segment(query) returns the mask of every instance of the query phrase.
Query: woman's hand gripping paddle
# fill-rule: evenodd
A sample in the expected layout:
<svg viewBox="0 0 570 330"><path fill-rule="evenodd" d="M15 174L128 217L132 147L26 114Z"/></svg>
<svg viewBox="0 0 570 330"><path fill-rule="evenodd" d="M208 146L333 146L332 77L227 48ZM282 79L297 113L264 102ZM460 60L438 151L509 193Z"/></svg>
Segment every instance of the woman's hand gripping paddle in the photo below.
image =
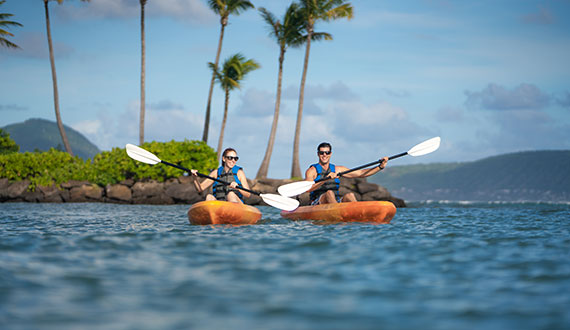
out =
<svg viewBox="0 0 570 330"><path fill-rule="evenodd" d="M441 137L435 137L416 145L406 152L389 157L389 160L395 159L406 155L415 156L421 156L432 152L438 149L440 145ZM312 186L316 183L330 179L329 176L315 181L299 181L283 185L278 188L278 192L283 196L292 197L303 193L311 189ZM338 173L339 177L348 173L374 165L381 163L383 160L378 160L343 172Z"/></svg>
<svg viewBox="0 0 570 330"><path fill-rule="evenodd" d="M126 151L128 156L135 160L145 163L153 165L160 163L180 169L189 173L191 172L191 170L178 165L167 162L160 159L155 155L146 150L132 144L126 144ZM297 200L280 195L274 194L262 194L239 186L235 188L260 196L264 202L274 207L287 211L291 211L297 208L299 204ZM197 176L210 179L224 185L229 185L230 183L197 172Z"/></svg>

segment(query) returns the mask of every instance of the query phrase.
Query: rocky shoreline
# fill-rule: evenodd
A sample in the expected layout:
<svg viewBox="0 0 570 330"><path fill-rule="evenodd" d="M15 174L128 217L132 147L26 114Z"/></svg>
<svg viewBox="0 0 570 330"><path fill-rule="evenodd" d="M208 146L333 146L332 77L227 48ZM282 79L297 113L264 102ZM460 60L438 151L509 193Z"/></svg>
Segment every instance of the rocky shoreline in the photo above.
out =
<svg viewBox="0 0 570 330"><path fill-rule="evenodd" d="M182 176L162 182L152 180L136 182L132 180L125 180L117 184L108 185L103 187L84 181L69 181L58 186L39 186L33 191L28 190L30 181L9 182L7 178L0 178L0 202L60 203L98 202L103 203L136 204L153 204L157 205L170 204L192 204L204 200L206 192L198 193L188 177ZM341 178L340 194L345 194L352 191L359 201L369 201L378 200L391 201L397 207L406 207L405 203L402 199L392 196L385 188L373 183L369 183L364 179L351 179ZM286 179L265 179L247 180L252 190L262 193L270 193L277 194L277 187L294 181ZM251 205L266 205L259 196L253 195L244 201ZM305 193L297 197L302 205L309 205L309 194Z"/></svg>

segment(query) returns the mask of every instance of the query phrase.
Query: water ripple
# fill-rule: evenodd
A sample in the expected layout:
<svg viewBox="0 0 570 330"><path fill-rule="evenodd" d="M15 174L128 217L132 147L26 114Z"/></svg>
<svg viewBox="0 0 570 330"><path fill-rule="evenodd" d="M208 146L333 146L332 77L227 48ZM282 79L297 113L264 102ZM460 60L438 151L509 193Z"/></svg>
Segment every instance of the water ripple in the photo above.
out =
<svg viewBox="0 0 570 330"><path fill-rule="evenodd" d="M376 225L364 223L330 224L289 221L280 217L278 210L262 206L263 218L256 226L195 226L188 224L185 206L155 206L88 204L2 204L0 223L0 327L8 329L180 329L244 329L249 328L294 329L375 329L379 328L410 329L474 329L484 327L499 329L565 329L570 327L570 295L570 266L567 255L570 238L570 206L545 204L416 204L400 210L390 225Z"/></svg>

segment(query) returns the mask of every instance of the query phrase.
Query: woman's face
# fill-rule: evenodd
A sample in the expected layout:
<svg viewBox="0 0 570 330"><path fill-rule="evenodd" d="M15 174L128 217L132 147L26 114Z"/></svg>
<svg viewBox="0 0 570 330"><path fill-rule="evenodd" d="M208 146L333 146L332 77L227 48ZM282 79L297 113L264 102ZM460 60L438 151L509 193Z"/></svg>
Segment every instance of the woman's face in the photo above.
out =
<svg viewBox="0 0 570 330"><path fill-rule="evenodd" d="M224 161L224 162L228 168L233 168L239 158L237 155L238 154L234 151L229 151L224 157L223 155Z"/></svg>

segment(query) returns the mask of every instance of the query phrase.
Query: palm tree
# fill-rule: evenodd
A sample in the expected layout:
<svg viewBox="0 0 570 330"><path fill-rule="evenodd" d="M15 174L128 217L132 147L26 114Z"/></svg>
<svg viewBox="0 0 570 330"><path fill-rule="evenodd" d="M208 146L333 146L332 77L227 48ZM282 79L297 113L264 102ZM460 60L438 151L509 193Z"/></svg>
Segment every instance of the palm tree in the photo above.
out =
<svg viewBox="0 0 570 330"><path fill-rule="evenodd" d="M13 14L5 13L0 13L0 46L8 48L21 48L14 43L10 42L5 36L13 37L14 35L6 30L4 30L5 27L18 26L23 26L19 22L5 20L13 16ZM6 0L0 0L0 6L4 4Z"/></svg>
<svg viewBox="0 0 570 330"><path fill-rule="evenodd" d="M220 72L216 65L210 62L209 65L213 72L215 79L219 82L220 86L225 92L225 102L223 119L218 143L217 154L217 158L219 161L222 149L225 127L227 119L229 100L229 95L230 91L236 88L242 88L240 83L248 73L260 67L260 65L252 59L246 60L242 54L238 53L226 59Z"/></svg>
<svg viewBox="0 0 570 330"><path fill-rule="evenodd" d="M54 105L56 117L57 124L59 129L66 152L73 156L73 153L71 148L61 119L59 107L59 97L58 92L56 71L55 64L53 46L51 34L49 14L49 9L48 4L50 0L44 0L45 13L46 17L46 26L48 42L50 61L51 66L53 87L54 97ZM64 0L56 0L58 4L62 4ZM81 0L87 2L90 0Z"/></svg>
<svg viewBox="0 0 570 330"><path fill-rule="evenodd" d="M228 19L230 14L238 15L242 12L250 8L254 8L254 5L250 1L244 0L208 0L209 7L218 15L220 16L221 29L216 57L214 63L217 68L221 51L225 27L228 23ZM214 84L216 77L213 73L210 85L208 97L202 140L207 143L211 108L211 102Z"/></svg>
<svg viewBox="0 0 570 330"><path fill-rule="evenodd" d="M300 9L305 21L306 43L306 49L299 96L299 102L294 141L291 177L301 177L301 172L299 162L299 146L304 96L304 91L307 71L310 51L311 40L315 40L314 35L314 26L316 22L320 20L325 21L333 20L345 17L349 19L353 17L352 9L352 5L344 0L300 0ZM332 36L323 32L322 37L326 40L332 40Z"/></svg>
<svg viewBox="0 0 570 330"><path fill-rule="evenodd" d="M305 40L302 35L303 23L298 11L298 4L292 3L287 9L281 22L270 12L263 8L259 9L261 15L265 21L270 27L270 36L276 40L280 48L278 62L279 64L275 107L272 125L269 139L263 160L257 173L255 178L266 178L274 144L279 115L282 84L283 65L285 53L288 47L298 47L302 45Z"/></svg>
<svg viewBox="0 0 570 330"><path fill-rule="evenodd" d="M141 73L140 110L139 133L139 145L142 145L144 142L144 134L145 112L145 56L145 33L144 26L145 20L144 16L145 12L144 8L148 0L140 0L141 10Z"/></svg>

